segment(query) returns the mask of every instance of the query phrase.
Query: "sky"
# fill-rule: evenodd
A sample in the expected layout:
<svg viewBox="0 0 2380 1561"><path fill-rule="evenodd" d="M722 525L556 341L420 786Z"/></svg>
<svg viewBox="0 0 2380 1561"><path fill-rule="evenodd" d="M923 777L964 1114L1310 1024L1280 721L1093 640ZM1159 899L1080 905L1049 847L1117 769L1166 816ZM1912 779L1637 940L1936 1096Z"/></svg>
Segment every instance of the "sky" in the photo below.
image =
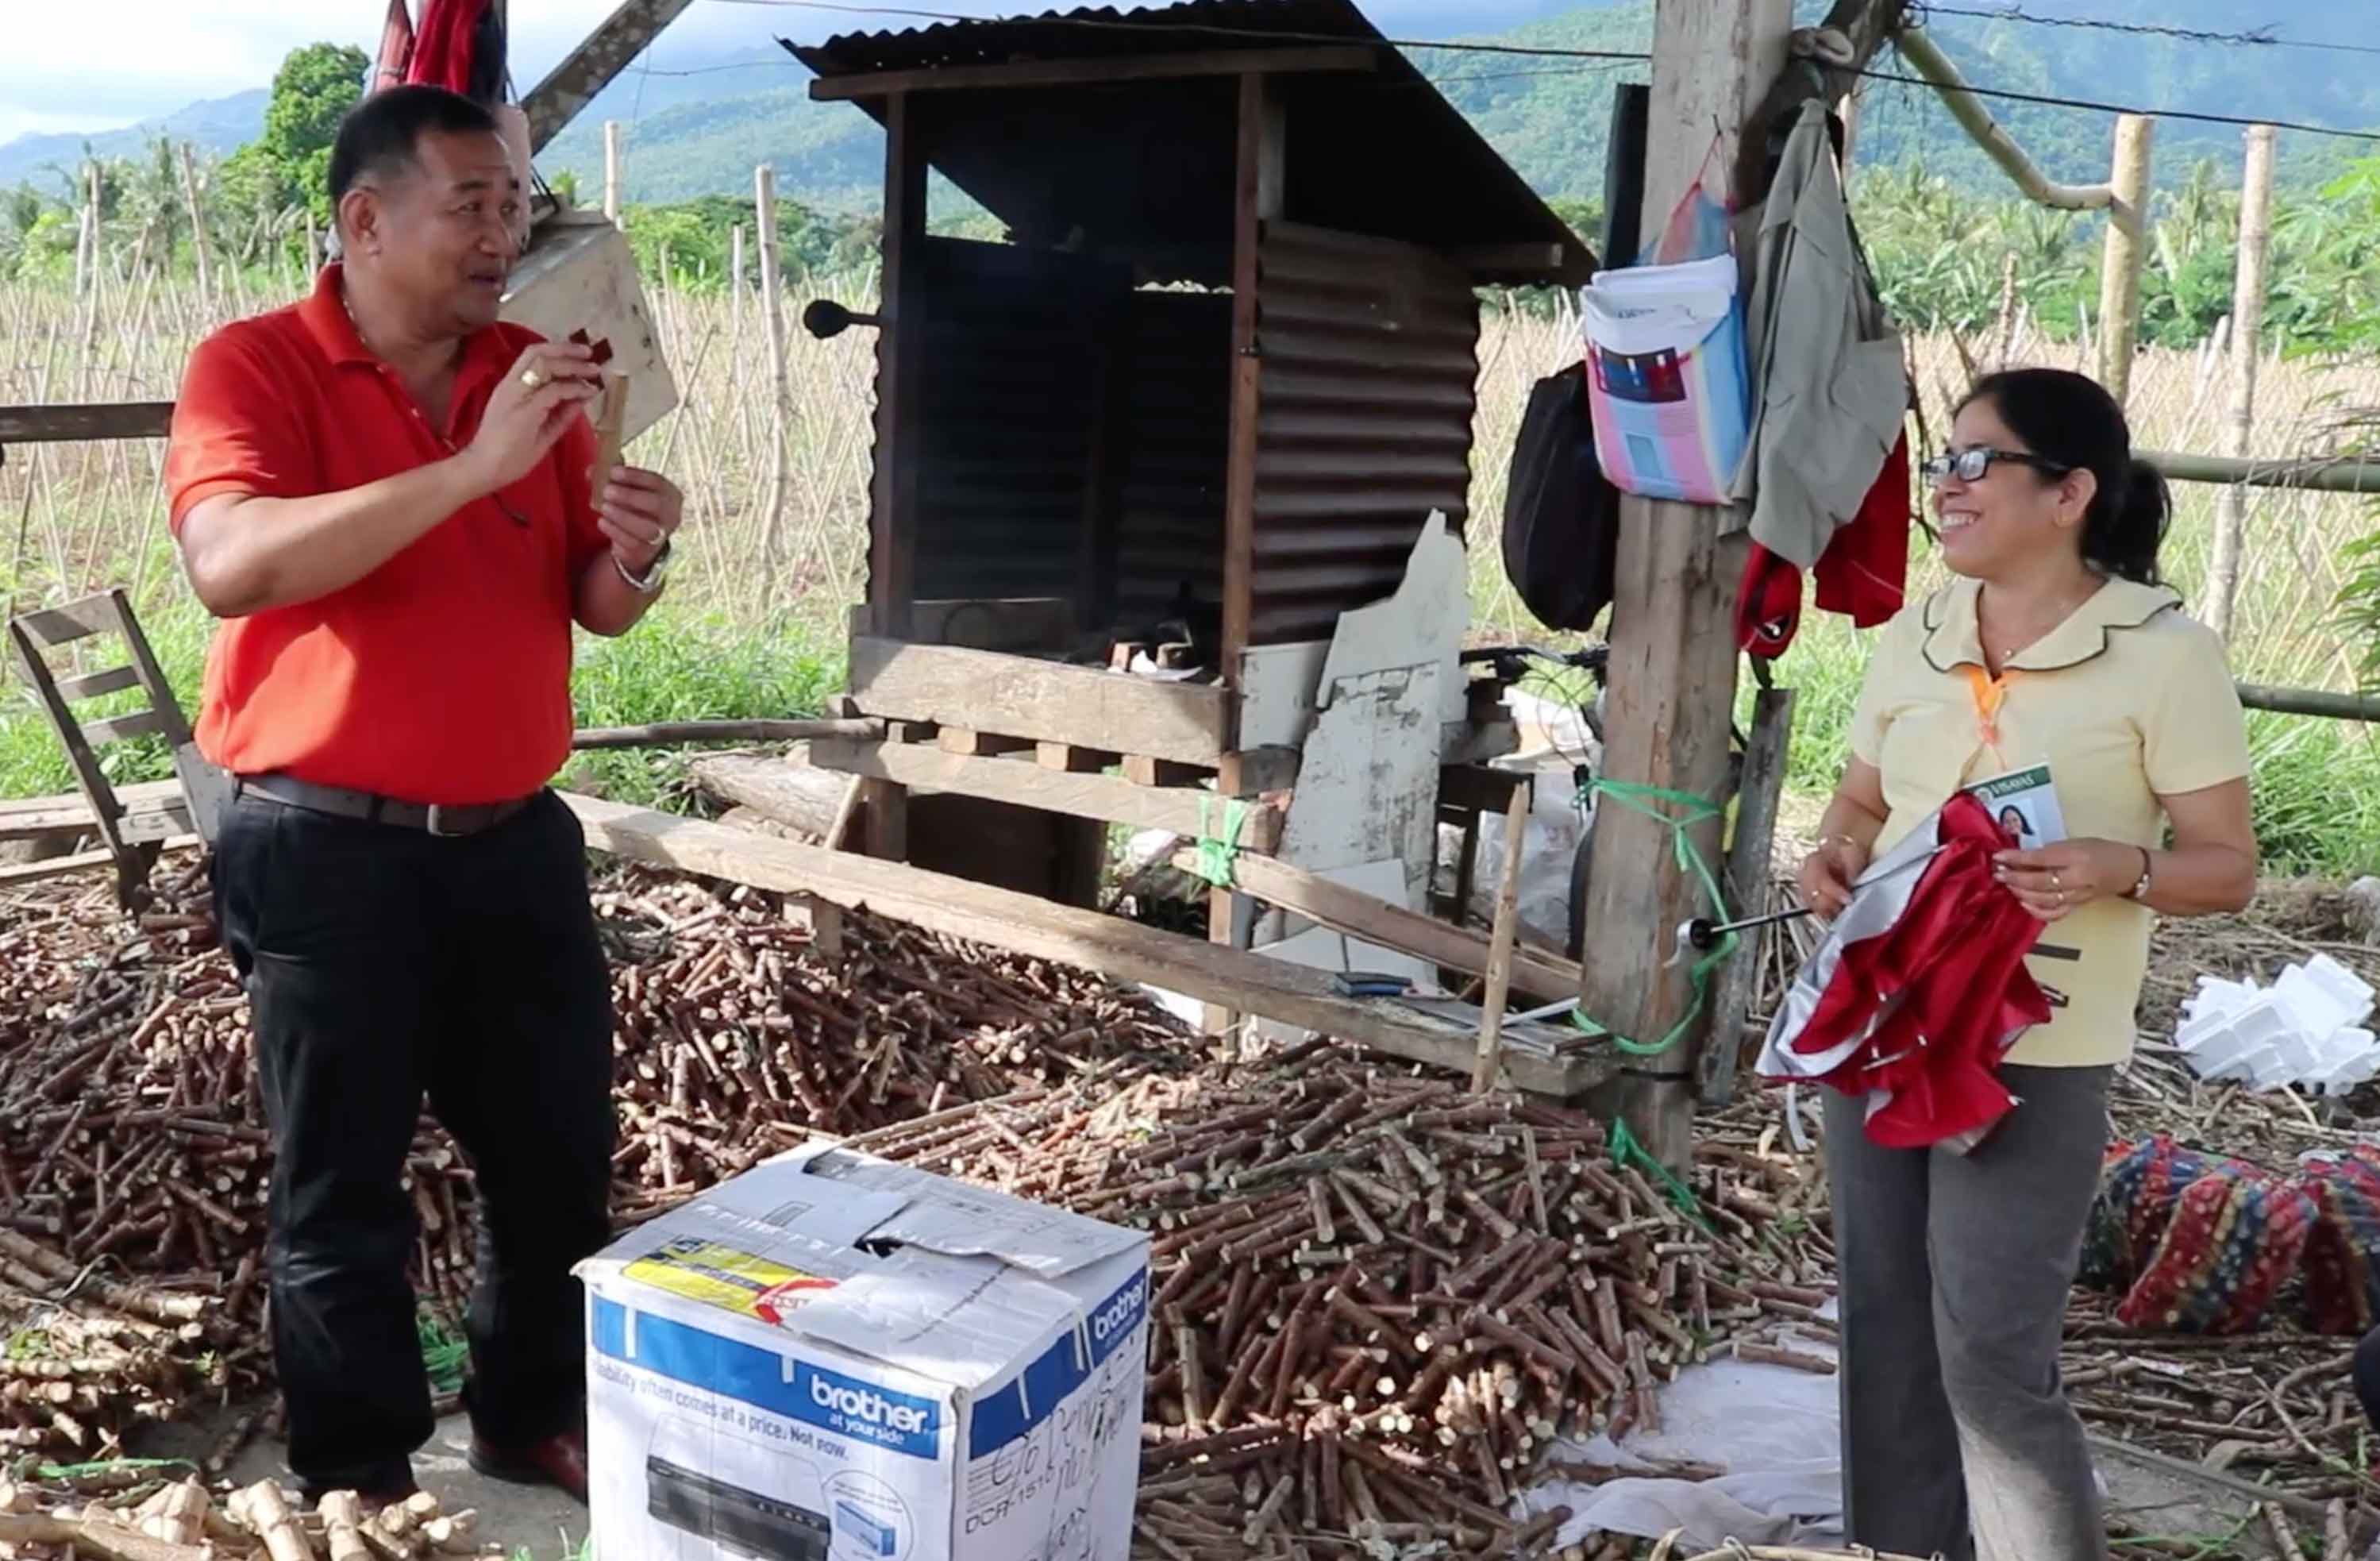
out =
<svg viewBox="0 0 2380 1561"><path fill-rule="evenodd" d="M267 86L281 59L294 47L323 40L376 49L385 0L2 0L7 46L0 51L0 144L28 132L97 132L172 113L192 103ZM652 48L653 67L767 43L778 34L809 41L839 30L904 25L904 19L824 6L790 6L736 0L697 0ZM618 0L511 0L513 76L525 91L616 6ZM1425 35L1505 26L1563 8L1576 0L1365 0L1365 11L1387 31L1409 29ZM884 5L975 16L1049 9L1051 0L880 0Z"/></svg>

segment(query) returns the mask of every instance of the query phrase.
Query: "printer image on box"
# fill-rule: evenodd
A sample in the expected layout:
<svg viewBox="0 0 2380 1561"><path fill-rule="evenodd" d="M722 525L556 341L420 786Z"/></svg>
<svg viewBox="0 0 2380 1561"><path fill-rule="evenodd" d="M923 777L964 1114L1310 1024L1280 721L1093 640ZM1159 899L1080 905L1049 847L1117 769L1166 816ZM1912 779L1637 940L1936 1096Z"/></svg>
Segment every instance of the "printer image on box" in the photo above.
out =
<svg viewBox="0 0 2380 1561"><path fill-rule="evenodd" d="M1136 1492L1148 1295L1147 1235L823 1144L768 1162L628 1234L580 1266L589 1305L589 1444L594 1541L604 1556L795 1561L1125 1561Z"/></svg>

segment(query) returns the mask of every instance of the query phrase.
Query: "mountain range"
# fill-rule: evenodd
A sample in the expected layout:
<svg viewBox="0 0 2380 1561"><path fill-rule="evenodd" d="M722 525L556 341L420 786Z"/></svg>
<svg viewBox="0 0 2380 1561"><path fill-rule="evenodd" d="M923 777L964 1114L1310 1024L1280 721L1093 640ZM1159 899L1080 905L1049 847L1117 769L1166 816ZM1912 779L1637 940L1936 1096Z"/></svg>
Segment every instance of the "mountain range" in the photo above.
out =
<svg viewBox="0 0 2380 1561"><path fill-rule="evenodd" d="M2301 45L2362 40L2367 0L2026 0L2032 16L2169 31L2115 30L1936 8L1928 25L1974 85L2050 97L2380 130L2380 78L2367 53ZM873 204L881 170L880 131L854 105L808 102L806 71L774 43L763 19L747 46L701 57L664 50L666 69L643 59L622 74L540 157L543 172L573 171L589 197L601 187L602 121L627 124L625 186L632 202L749 191L754 165L773 162L781 191L818 207L850 210ZM1644 64L1425 49L1415 59L1532 183L1548 196L1592 199L1601 191L1605 128L1615 82L1644 79ZM1927 88L1879 79L1866 84L1857 137L1862 165L1925 165L1967 187L1996 193L2009 189ZM55 189L87 141L102 155L131 155L161 133L223 154L258 133L267 96L262 89L195 104L154 123L97 136L26 136L0 146L0 185L30 179ZM1410 13L1397 31L1451 37L1463 18L1519 23L1469 41L1551 49L1643 50L1651 37L1651 0L1563 6L1557 0L1478 0L1432 15L1427 30ZM1993 111L2055 178L2104 179L2113 125L2098 109L1998 103ZM2219 177L2238 167L2239 128L2168 119L2158 128L2160 181L2178 182L2192 161L2215 158ZM2380 152L2380 143L2285 134L2284 174L2298 180L2322 176L2351 156ZM1888 52L1875 66L1882 77L1910 74ZM2283 42L2262 45L2240 40L2266 30Z"/></svg>

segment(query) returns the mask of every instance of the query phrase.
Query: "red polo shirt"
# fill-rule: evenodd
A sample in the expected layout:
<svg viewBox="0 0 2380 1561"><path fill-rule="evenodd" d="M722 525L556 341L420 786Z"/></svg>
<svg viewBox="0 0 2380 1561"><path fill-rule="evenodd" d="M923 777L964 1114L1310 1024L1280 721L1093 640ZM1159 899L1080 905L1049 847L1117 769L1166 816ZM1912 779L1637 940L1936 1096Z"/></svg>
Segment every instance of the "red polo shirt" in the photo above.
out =
<svg viewBox="0 0 2380 1561"><path fill-rule="evenodd" d="M517 798L543 787L566 758L574 723L570 697L574 579L607 543L596 527L588 476L598 441L582 417L544 462L511 488L461 508L362 579L327 597L223 622L210 651L196 738L208 758L238 774L282 771L306 780L424 803L460 805ZM330 265L305 301L217 331L192 354L175 413L164 478L174 531L198 503L224 493L293 499L351 489L442 459L470 443L493 388L537 334L500 323L466 340L446 428L434 428L394 371L364 349L340 299L340 266Z"/></svg>

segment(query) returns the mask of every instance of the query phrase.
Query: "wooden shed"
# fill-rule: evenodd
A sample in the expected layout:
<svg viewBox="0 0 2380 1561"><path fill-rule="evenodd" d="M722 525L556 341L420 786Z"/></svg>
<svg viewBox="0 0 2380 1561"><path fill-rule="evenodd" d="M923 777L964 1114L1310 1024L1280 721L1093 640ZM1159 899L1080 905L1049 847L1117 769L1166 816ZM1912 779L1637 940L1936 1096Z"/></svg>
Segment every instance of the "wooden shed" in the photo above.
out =
<svg viewBox="0 0 2380 1561"><path fill-rule="evenodd" d="M1481 286L1580 283L1596 262L1585 245L1349 0L1196 0L1136 12L1099 10L840 36L792 52L817 73L813 98L856 102L888 131L868 589L851 632L851 713L893 723L886 742L823 744L819 762L869 777L871 850L1081 902L1087 845L1059 849L1069 818L1209 831L1213 799L1298 788L1342 616L1400 590L1434 512L1460 537L1469 495ZM1500 751L1493 710L1471 717L1448 653L1417 796L1370 799L1437 822L1439 768ZM929 235L928 206L959 190L1007 227L1005 244ZM1242 844L1295 856L1293 820L1267 811L1243 826ZM1318 872L1355 865L1326 859L1383 851L1397 829L1306 849ZM906 787L969 799L953 826L902 804Z"/></svg>

